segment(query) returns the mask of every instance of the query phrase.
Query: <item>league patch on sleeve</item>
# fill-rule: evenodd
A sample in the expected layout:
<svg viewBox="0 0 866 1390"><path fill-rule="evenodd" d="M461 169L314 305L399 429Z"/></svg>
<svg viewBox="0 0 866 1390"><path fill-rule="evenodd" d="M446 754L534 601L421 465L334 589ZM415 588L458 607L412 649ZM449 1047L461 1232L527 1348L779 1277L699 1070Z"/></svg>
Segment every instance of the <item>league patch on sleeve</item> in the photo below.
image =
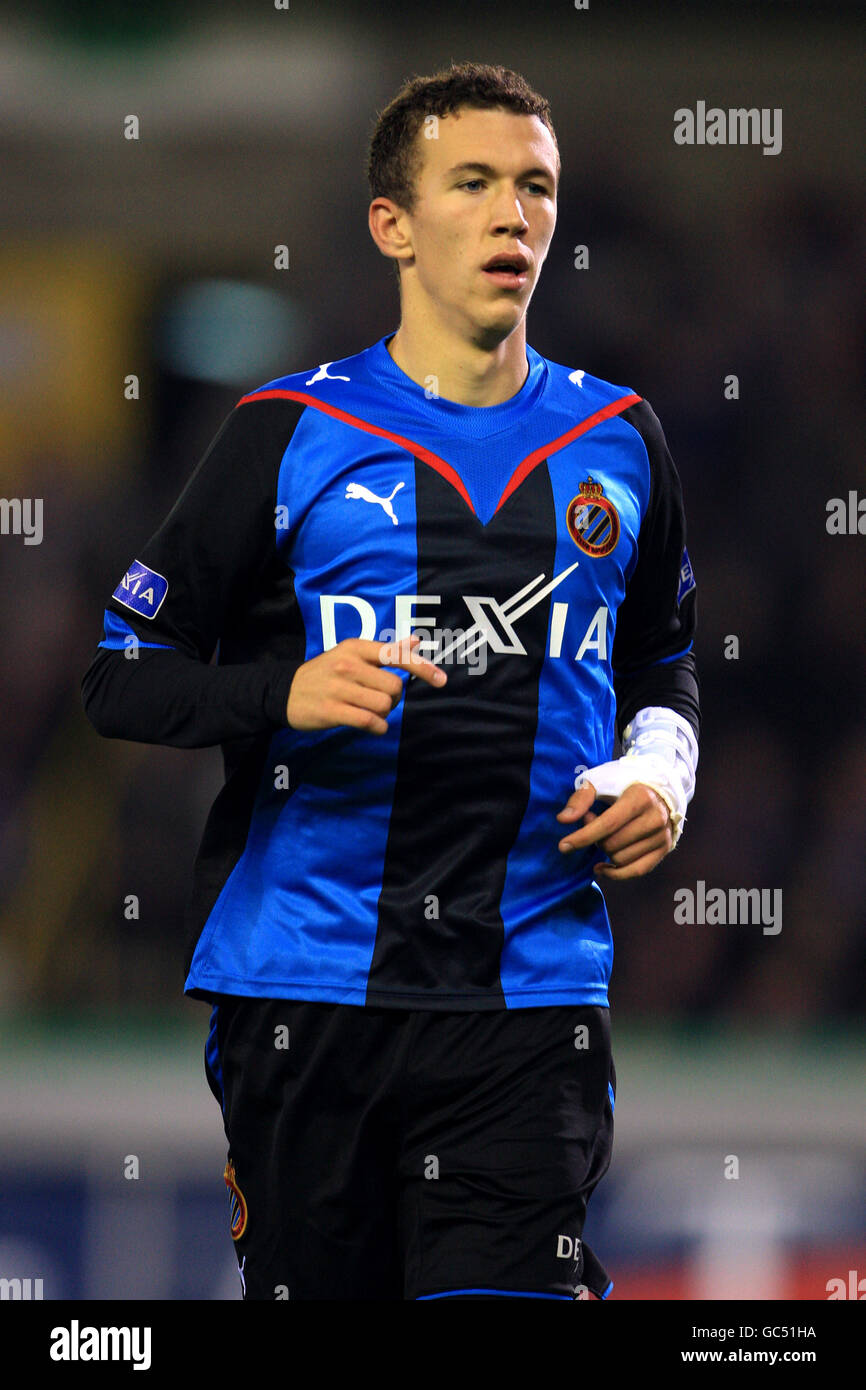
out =
<svg viewBox="0 0 866 1390"><path fill-rule="evenodd" d="M136 560L122 579L112 596L115 600L149 620L155 617L166 595L168 588L168 580Z"/></svg>
<svg viewBox="0 0 866 1390"><path fill-rule="evenodd" d="M696 582L687 550L685 547L682 554L677 597L678 608L685 596L692 590L696 588Z"/></svg>

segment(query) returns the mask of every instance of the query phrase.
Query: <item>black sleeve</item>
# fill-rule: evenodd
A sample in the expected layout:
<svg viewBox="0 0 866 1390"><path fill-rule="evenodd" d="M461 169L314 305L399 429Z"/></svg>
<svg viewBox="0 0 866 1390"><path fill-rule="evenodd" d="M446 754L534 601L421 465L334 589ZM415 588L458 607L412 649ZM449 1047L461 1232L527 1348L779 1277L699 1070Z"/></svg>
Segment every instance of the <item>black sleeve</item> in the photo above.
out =
<svg viewBox="0 0 866 1390"><path fill-rule="evenodd" d="M290 610L296 608L291 572L280 562L276 549L276 492L279 467L291 430L275 402L251 402L237 407L228 416L161 527L140 551L129 573L145 568L168 583L162 601L134 609L113 594L106 609L131 632L130 649L98 647L81 687L84 710L100 735L181 747L202 747L286 726L286 705L292 678L303 660L303 642L291 633ZM209 664L219 642L219 664ZM235 634L224 651L226 629Z"/></svg>
<svg viewBox="0 0 866 1390"><path fill-rule="evenodd" d="M176 651L139 650L137 659L127 659L124 652L99 648L81 683L85 712L97 731L105 737L188 748L208 746L287 725L286 710L291 681L301 661L285 664L270 659L234 666L208 666Z"/></svg>
<svg viewBox="0 0 866 1390"><path fill-rule="evenodd" d="M644 399L624 412L621 417L639 431L647 450L650 467L650 494L638 537L638 557L618 611L612 661L617 708L617 731L619 735L638 710L649 705L669 707L683 716L700 735L699 687L692 645L696 627L695 586L686 550L686 530L681 484L658 419Z"/></svg>

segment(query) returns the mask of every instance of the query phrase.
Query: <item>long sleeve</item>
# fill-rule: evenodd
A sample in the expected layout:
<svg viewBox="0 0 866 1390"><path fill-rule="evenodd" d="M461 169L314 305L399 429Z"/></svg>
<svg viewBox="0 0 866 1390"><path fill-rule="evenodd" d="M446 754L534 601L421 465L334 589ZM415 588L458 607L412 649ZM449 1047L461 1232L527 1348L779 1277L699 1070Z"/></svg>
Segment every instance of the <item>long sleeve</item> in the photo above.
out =
<svg viewBox="0 0 866 1390"><path fill-rule="evenodd" d="M617 707L617 726L619 734L641 707L662 706L678 711L700 734L699 692L696 665L692 648L696 626L695 582L686 548L686 529L681 484L658 419L646 401L641 401L622 416L640 433L648 453L651 479L650 494L638 537L638 557L618 611L612 661Z"/></svg>
<svg viewBox="0 0 866 1390"><path fill-rule="evenodd" d="M286 705L292 678L304 659L305 640L294 594L293 575L278 552L277 493L279 469L296 415L287 416L284 402L237 406L228 416L164 522L141 550L112 595L105 612L105 634L81 683L84 710L96 729L105 736L184 747L206 746L286 726Z"/></svg>
<svg viewBox="0 0 866 1390"><path fill-rule="evenodd" d="M123 651L99 649L81 683L85 712L97 731L105 737L191 748L219 744L230 738L246 736L286 725L286 709L291 682L300 662L278 663L270 659L238 666L209 666L174 650L158 651L141 647L137 659L128 659Z"/></svg>

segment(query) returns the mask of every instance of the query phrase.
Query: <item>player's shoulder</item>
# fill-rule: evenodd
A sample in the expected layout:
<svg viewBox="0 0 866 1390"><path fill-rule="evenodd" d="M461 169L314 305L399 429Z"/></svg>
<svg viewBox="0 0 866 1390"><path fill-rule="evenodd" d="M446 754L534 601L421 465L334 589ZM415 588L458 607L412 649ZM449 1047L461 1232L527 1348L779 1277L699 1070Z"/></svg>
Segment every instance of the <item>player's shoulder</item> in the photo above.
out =
<svg viewBox="0 0 866 1390"><path fill-rule="evenodd" d="M590 411L629 399L635 404L642 399L633 387L614 383L595 375L587 369L578 366L562 364L545 357L550 381L558 396L568 403L572 402L581 408L589 406Z"/></svg>
<svg viewBox="0 0 866 1390"><path fill-rule="evenodd" d="M564 365L545 358L557 405L570 410L577 408L580 418L584 419L607 409L613 415L619 416L641 436L649 449L664 443L662 426L650 402L630 385L617 384L595 375L586 369Z"/></svg>
<svg viewBox="0 0 866 1390"><path fill-rule="evenodd" d="M251 389L241 398L244 402L263 396L272 397L291 392L320 394L323 388L327 391L327 382L355 382L368 371L367 357L371 349L367 348L360 352L341 358L313 364L295 372L278 377Z"/></svg>

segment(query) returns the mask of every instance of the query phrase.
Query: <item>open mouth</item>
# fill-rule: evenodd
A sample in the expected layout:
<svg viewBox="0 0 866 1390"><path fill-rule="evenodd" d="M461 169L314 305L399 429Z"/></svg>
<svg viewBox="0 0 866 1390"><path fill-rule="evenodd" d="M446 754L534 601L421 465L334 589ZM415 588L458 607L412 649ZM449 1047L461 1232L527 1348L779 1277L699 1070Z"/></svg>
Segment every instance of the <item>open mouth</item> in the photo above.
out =
<svg viewBox="0 0 866 1390"><path fill-rule="evenodd" d="M527 272L518 270L506 264L499 265L495 264L482 272L487 278L502 287L515 289L523 286L527 280Z"/></svg>

